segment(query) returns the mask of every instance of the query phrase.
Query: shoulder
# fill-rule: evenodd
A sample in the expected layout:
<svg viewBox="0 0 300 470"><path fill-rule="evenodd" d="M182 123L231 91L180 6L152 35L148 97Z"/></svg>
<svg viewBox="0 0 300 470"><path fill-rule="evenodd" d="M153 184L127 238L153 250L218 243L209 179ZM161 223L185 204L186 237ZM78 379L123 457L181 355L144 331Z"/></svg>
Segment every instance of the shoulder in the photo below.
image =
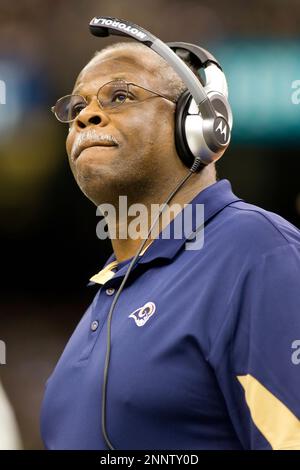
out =
<svg viewBox="0 0 300 470"><path fill-rule="evenodd" d="M246 251L252 255L260 255L274 250L279 247L294 245L300 247L300 230L285 219L279 215L243 201L237 201L226 207L224 211L223 218L226 224L223 224L223 233L228 242L231 240L231 245L236 247L236 251Z"/></svg>

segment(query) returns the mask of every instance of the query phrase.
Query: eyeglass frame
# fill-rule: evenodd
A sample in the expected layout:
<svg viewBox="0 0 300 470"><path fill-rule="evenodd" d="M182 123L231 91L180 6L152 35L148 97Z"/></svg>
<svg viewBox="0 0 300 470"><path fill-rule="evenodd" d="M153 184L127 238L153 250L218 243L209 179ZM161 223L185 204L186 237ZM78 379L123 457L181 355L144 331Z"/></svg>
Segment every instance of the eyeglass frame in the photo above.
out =
<svg viewBox="0 0 300 470"><path fill-rule="evenodd" d="M55 116L58 121L68 124L75 121L79 115L89 104L87 100L88 95L85 97L79 94L69 94L63 96L56 101L55 105L51 107L51 111ZM55 110L56 106L57 106L58 102L68 97L72 97L73 96L81 97L85 101L86 105L77 115L74 119L66 121L61 120L58 116ZM126 98L127 98L129 91L129 86L131 85L149 92L157 96L157 97L161 97L167 100L176 104L177 100L172 99L163 94L154 91L132 82L128 82L122 79L114 79L102 85L98 90L95 96L96 96L99 107L104 111L108 109L114 109L119 107L126 103L126 99L122 102L121 102L115 106L111 107L103 107L98 97L99 93L102 88L110 83L117 82L122 82L126 84L127 90L127 94ZM151 97L138 101L137 99L137 103L127 103L127 104L136 104L145 101Z"/></svg>

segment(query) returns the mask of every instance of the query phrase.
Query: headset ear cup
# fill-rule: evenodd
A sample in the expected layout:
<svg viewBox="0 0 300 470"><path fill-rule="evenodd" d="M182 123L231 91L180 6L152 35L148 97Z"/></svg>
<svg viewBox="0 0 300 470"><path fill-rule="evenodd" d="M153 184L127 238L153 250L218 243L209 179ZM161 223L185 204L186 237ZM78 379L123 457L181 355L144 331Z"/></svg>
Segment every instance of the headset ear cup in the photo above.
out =
<svg viewBox="0 0 300 470"><path fill-rule="evenodd" d="M189 108L192 97L189 91L185 90L179 98L177 102L175 116L175 142L176 148L178 155L182 161L187 167L191 168L194 162L195 158L189 147L186 137L185 123Z"/></svg>

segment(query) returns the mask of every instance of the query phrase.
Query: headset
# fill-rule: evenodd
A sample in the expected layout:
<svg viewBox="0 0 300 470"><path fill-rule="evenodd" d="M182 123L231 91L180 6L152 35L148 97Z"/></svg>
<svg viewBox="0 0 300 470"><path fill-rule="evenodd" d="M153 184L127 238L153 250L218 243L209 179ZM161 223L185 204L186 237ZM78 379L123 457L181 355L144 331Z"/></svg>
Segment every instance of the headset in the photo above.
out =
<svg viewBox="0 0 300 470"><path fill-rule="evenodd" d="M89 24L90 31L93 35L103 37L113 35L130 37L146 45L163 58L170 65L183 81L187 88L179 98L176 104L175 121L175 144L178 155L184 164L189 168L189 172L170 194L162 207L149 230L148 235L132 259L111 305L107 319L107 348L105 360L102 394L102 432L109 449L116 450L108 436L106 429L106 394L111 345L111 320L116 303L135 264L161 214L173 197L193 173L198 172L206 166L216 161L222 156L229 144L231 135L232 123L232 114L228 99L228 92L226 78L219 63L214 56L204 49L196 45L183 42L175 42L165 43L146 30L126 20L106 16L104 17L94 17ZM199 73L198 78L185 62L192 65ZM201 82L201 70L204 75L204 86Z"/></svg>

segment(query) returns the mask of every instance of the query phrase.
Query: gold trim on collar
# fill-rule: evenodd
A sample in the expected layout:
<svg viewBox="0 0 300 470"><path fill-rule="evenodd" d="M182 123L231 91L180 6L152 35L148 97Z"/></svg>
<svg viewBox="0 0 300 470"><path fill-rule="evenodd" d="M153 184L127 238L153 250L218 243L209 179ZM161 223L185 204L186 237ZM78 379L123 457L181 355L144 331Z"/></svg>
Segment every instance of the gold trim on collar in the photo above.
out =
<svg viewBox="0 0 300 470"><path fill-rule="evenodd" d="M89 280L92 282L103 285L109 280L114 277L115 272L114 269L118 266L118 262L115 260L110 263L101 270L96 274L92 276ZM139 256L142 256L153 242L153 239L142 251Z"/></svg>
<svg viewBox="0 0 300 470"><path fill-rule="evenodd" d="M153 242L153 241L154 240L150 241L150 243L144 247L139 256L142 256L150 246Z"/></svg>
<svg viewBox="0 0 300 470"><path fill-rule="evenodd" d="M115 272L116 271L112 271L118 266L118 262L117 261L113 261L106 266L96 274L91 277L90 280L92 282L103 285L114 276Z"/></svg>

